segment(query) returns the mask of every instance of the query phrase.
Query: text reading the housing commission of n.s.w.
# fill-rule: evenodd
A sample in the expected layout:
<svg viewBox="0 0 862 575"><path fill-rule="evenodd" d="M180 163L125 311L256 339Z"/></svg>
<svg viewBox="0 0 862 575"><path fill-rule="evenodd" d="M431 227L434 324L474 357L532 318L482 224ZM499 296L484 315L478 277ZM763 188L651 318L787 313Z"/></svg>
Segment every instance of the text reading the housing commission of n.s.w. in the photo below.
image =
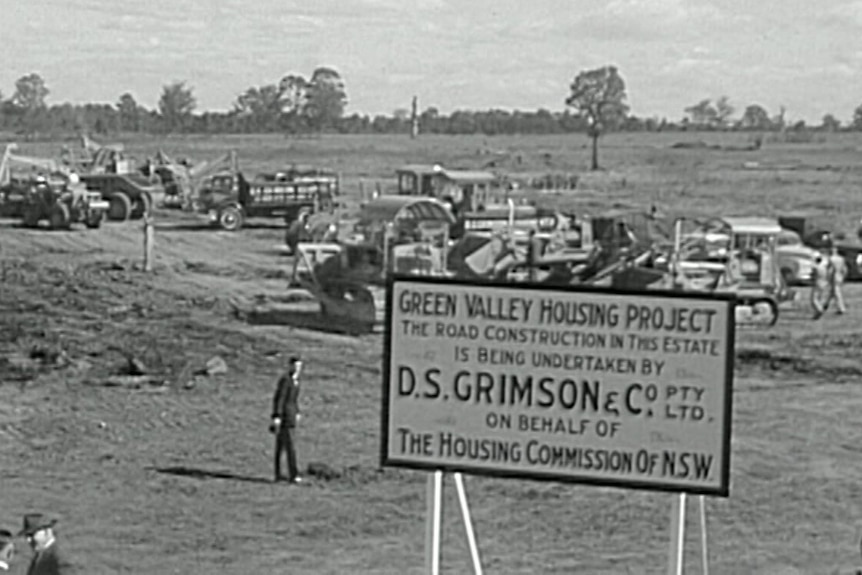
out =
<svg viewBox="0 0 862 575"><path fill-rule="evenodd" d="M597 478L619 474L712 485L720 480L725 451L728 399L728 302L715 300L415 282L395 282L391 296L388 380L388 454L392 459L531 471L560 473Z"/></svg>

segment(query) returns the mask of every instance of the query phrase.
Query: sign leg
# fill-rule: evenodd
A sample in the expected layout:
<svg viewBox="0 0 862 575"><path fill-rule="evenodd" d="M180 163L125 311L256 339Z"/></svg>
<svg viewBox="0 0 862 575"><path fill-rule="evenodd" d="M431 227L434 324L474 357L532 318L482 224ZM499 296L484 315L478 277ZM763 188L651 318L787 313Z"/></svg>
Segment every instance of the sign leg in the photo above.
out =
<svg viewBox="0 0 862 575"><path fill-rule="evenodd" d="M702 553L702 575L709 575L709 569L707 535L707 524L706 517L705 498L702 494L699 498L700 518Z"/></svg>
<svg viewBox="0 0 862 575"><path fill-rule="evenodd" d="M669 564L668 575L683 575L685 528L686 502L686 493L680 493L674 499L671 509L671 518Z"/></svg>
<svg viewBox="0 0 862 575"><path fill-rule="evenodd" d="M426 533L426 572L430 575L439 575L440 567L440 550L442 507L442 471L436 471L428 475L427 484L427 510Z"/></svg>
<svg viewBox="0 0 862 575"><path fill-rule="evenodd" d="M462 476L461 473L455 472L454 477L458 496L470 551L475 575L482 575L482 570L481 561L473 527Z"/></svg>

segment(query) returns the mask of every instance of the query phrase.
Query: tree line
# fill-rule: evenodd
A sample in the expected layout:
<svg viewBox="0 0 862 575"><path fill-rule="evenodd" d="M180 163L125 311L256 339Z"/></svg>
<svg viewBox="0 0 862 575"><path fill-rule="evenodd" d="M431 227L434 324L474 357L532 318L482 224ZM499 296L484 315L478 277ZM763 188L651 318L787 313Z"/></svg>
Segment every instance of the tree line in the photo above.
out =
<svg viewBox="0 0 862 575"><path fill-rule="evenodd" d="M193 87L182 81L164 85L156 108L149 109L139 104L132 93L122 93L116 103L48 104L49 87L37 72L18 78L13 94L6 99L0 92L0 129L27 136L83 132L102 134L129 132L158 134L177 133L211 134L222 133L263 133L312 134L327 132L354 134L387 134L410 133L415 119L421 133L448 134L542 134L585 133L595 141L606 131L708 131L862 130L862 104L855 109L851 121L844 126L833 114L825 114L819 125L807 126L804 121L786 122L784 108L772 116L761 104L747 105L738 118L727 96L702 100L684 109L680 120L632 115L624 102L627 95L624 82L614 66L583 72L576 77L562 111L462 110L443 115L435 106L411 113L406 109L397 109L390 115L345 114L348 101L345 84L334 68L318 67L308 78L298 74L287 75L277 82L249 88L237 96L231 109L224 112L198 111Z"/></svg>

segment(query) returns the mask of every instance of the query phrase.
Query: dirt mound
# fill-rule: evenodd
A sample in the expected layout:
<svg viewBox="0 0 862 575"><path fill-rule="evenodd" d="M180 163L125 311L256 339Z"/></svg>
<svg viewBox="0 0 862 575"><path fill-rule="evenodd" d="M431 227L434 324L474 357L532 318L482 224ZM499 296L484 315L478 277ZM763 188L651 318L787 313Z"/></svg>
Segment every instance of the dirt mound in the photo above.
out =
<svg viewBox="0 0 862 575"><path fill-rule="evenodd" d="M766 348L742 348L736 350L735 359L735 365L737 370L743 373L753 370L800 375L817 378L857 378L862 375L862 366L857 360L850 358L838 358L808 357L795 353L781 352Z"/></svg>

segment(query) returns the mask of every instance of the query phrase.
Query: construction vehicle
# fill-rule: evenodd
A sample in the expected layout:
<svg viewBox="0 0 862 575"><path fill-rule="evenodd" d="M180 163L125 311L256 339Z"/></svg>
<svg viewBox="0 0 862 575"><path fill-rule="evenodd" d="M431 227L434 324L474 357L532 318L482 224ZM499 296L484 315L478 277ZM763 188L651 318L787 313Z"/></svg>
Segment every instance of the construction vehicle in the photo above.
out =
<svg viewBox="0 0 862 575"><path fill-rule="evenodd" d="M81 180L89 190L100 193L109 203L108 219L116 221L125 221L129 219L139 219L152 210L154 199L165 192L158 177L147 170L147 174L135 167L133 161L126 156L123 144L98 144L85 135L82 138L82 155L76 155L66 148L63 152L64 162L80 175Z"/></svg>
<svg viewBox="0 0 862 575"><path fill-rule="evenodd" d="M776 252L777 239L783 230L776 219L763 217L735 217L710 218L704 221L679 219L674 224L674 248L667 261L668 274L658 286L680 291L728 293L736 296L736 322L772 326L777 322L782 304L796 301L798 294L786 284Z"/></svg>
<svg viewBox="0 0 862 575"><path fill-rule="evenodd" d="M0 162L0 216L18 218L22 216L27 197L30 192L34 178L59 172L59 166L55 160L28 156L13 153L17 148L17 144L12 143L7 145ZM13 167L19 168L13 174Z"/></svg>
<svg viewBox="0 0 862 575"><path fill-rule="evenodd" d="M103 199L99 193L87 190L79 183L62 178L48 178L40 176L33 179L23 204L22 211L23 225L27 227L38 227L41 221L47 220L50 228L56 230L65 230L70 228L73 223L82 223L88 228L99 228L109 207L109 203Z"/></svg>
<svg viewBox="0 0 862 575"><path fill-rule="evenodd" d="M308 292L318 301L322 315L342 325L352 325L359 331L366 331L379 324L383 313L383 287L388 276L398 274L467 278L474 280L523 281L529 276L517 277L519 263L529 262L530 244L541 244L541 252L556 253L569 264L584 264L595 250L589 226L584 226L584 231L571 227L572 218L553 211L508 203L507 211L491 207L473 217L467 213L459 222L453 214L449 202L422 195L391 195L378 197L365 203L356 218L342 218L337 225L337 235L332 239L298 243L294 274L297 286ZM452 232L459 226L463 228L468 221L467 229L458 234Z"/></svg>
<svg viewBox="0 0 862 575"><path fill-rule="evenodd" d="M382 320L384 284L391 273L412 273L424 275L446 275L449 230L455 221L447 205L441 201L425 197L381 196L364 204L350 229L346 229L336 242L300 242L297 246L297 260L294 264L294 285L309 293L318 301L322 315L361 332L370 330Z"/></svg>
<svg viewBox="0 0 862 575"><path fill-rule="evenodd" d="M490 205L504 203L508 198L507 194L501 193L497 176L491 172L479 170L447 169L439 165L409 164L396 170L398 195L433 197L447 203L455 217L459 218L463 213L482 210Z"/></svg>
<svg viewBox="0 0 862 575"><path fill-rule="evenodd" d="M197 196L197 191L202 181L216 173L223 170L236 170L236 156L234 151L225 153L211 160L206 160L193 164L187 159L175 160L163 151L159 150L154 157L147 161L150 170L158 176L164 189L164 194L162 202L162 207L180 209L193 209Z"/></svg>
<svg viewBox="0 0 862 575"><path fill-rule="evenodd" d="M294 222L302 212L313 213L333 210L336 204L336 197L339 193L339 178L335 173L314 168L301 168L294 167L281 171L257 175L251 180L247 180L239 170L233 169L219 172L204 180L196 195L195 210L208 215L212 223L227 231L238 231L248 218L282 218L288 224Z"/></svg>

